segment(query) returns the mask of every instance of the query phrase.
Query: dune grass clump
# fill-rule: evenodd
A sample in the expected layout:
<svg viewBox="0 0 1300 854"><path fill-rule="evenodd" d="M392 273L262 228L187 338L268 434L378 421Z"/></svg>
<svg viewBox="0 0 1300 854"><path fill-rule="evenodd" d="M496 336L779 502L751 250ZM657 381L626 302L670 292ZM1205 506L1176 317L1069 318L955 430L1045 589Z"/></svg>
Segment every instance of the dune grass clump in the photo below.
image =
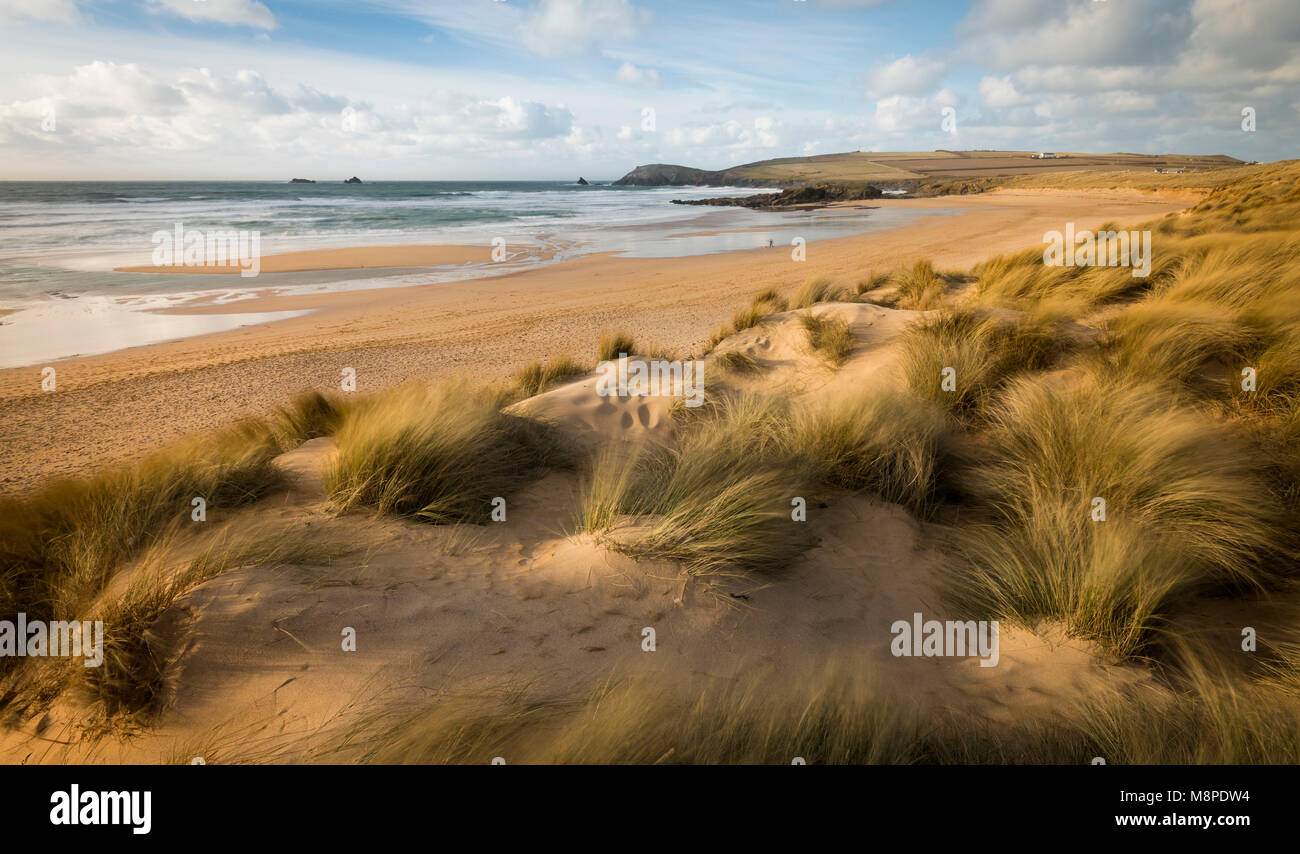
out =
<svg viewBox="0 0 1300 854"><path fill-rule="evenodd" d="M1206 371L1215 371L1221 376L1224 367L1236 368L1247 363L1247 355L1257 338L1250 329L1241 323L1228 306L1208 301L1151 300L1129 307L1110 322L1111 345L1110 352L1118 369L1140 380L1204 386L1208 380ZM1221 380L1214 385L1222 388Z"/></svg>
<svg viewBox="0 0 1300 854"><path fill-rule="evenodd" d="M872 493L887 501L902 505L921 517L933 507L941 445L949 431L948 420L939 406L902 392L879 389L871 389L851 395L841 395L814 409L802 410L795 418L791 442L808 457L814 470L828 483L847 489Z"/></svg>
<svg viewBox="0 0 1300 854"><path fill-rule="evenodd" d="M544 364L536 360L529 363L515 374L513 387L520 397L527 398L540 394L565 380L588 373L589 368L568 355L561 355Z"/></svg>
<svg viewBox="0 0 1300 854"><path fill-rule="evenodd" d="M365 505L380 513L412 517L436 523L488 521L493 499L507 496L546 466L561 463L563 456L544 423L500 412L497 398L487 391L451 381L432 386L412 385L386 393L349 413L336 435L338 450L334 465L326 474L326 485L331 497L343 511Z"/></svg>
<svg viewBox="0 0 1300 854"><path fill-rule="evenodd" d="M1145 685L1133 692L1109 691L1063 707L1054 719L995 723L962 711L928 715L887 695L859 675L863 669L838 660L813 679L753 678L675 695L636 678L603 685L578 702L545 699L517 686L486 695L442 697L423 709L410 704L368 715L325 743L317 758L372 764L486 764L497 756L513 757L519 764L790 764L797 756L809 765L918 764L1044 764L1083 765L1100 755L1110 764L1294 764L1300 761L1300 699L1293 691L1262 680L1245 680L1190 660L1164 684Z"/></svg>
<svg viewBox="0 0 1300 854"><path fill-rule="evenodd" d="M690 576L779 571L806 547L803 538L790 519L790 502L807 479L802 461L786 452L779 438L789 422L785 412L769 402L746 396L715 403L708 414L696 417L675 447L645 446L630 449L615 446L602 451L593 464L581 513L580 529L602 536L612 547L631 556L679 561Z"/></svg>
<svg viewBox="0 0 1300 854"><path fill-rule="evenodd" d="M715 356L715 361L723 370L734 373L747 375L757 373L761 370L759 363L750 355L737 351L729 351Z"/></svg>
<svg viewBox="0 0 1300 854"><path fill-rule="evenodd" d="M616 359L621 355L633 355L635 344L631 334L621 331L602 334L597 345L597 362L610 361Z"/></svg>
<svg viewBox="0 0 1300 854"><path fill-rule="evenodd" d="M210 437L186 441L149 455L137 463L111 468L86 479L56 482L28 496L0 500L0 614L26 613L30 619L63 619L104 587L122 562L151 543L168 525L191 518L194 498L203 498L208 513L249 504L283 484L283 476L271 461L280 451L281 439L262 422L246 422Z"/></svg>
<svg viewBox="0 0 1300 854"><path fill-rule="evenodd" d="M888 284L890 277L888 274L868 274L865 278L859 281L855 287L856 295L861 296L866 293L876 290Z"/></svg>
<svg viewBox="0 0 1300 854"><path fill-rule="evenodd" d="M972 272L976 277L975 294L979 303L986 306L1030 310L1043 299L1068 300L1085 310L1145 293L1167 278L1178 264L1178 253L1168 244L1156 240L1153 244L1152 270L1147 277L1134 277L1129 266L1050 266L1043 263L1043 249L1030 249L1011 255L999 256L977 265Z"/></svg>
<svg viewBox="0 0 1300 854"><path fill-rule="evenodd" d="M769 288L754 297L749 307L738 312L732 317L732 331L736 332L756 326L765 318L770 315L780 313L787 310L789 302L775 290Z"/></svg>
<svg viewBox="0 0 1300 854"><path fill-rule="evenodd" d="M844 296L844 292L825 277L811 277L804 282L795 293L789 304L790 309L804 309L821 302L832 302L841 300Z"/></svg>
<svg viewBox="0 0 1300 854"><path fill-rule="evenodd" d="M738 332L757 326L768 316L786 311L789 303L774 289L769 288L755 296L749 306L736 312L728 324L724 324L711 335L708 345L710 349L726 338Z"/></svg>
<svg viewBox="0 0 1300 854"><path fill-rule="evenodd" d="M1205 641L1181 636L1172 639L1168 657L1172 666L1164 668L1170 687L1146 686L1128 698L1086 699L1070 714L1074 725L1097 750L1097 755L1120 758L1122 764L1235 765L1300 763L1300 683L1295 682L1298 662L1294 645L1283 646L1277 659L1265 662L1259 675L1248 677L1223 664L1221 649L1207 649Z"/></svg>
<svg viewBox="0 0 1300 854"><path fill-rule="evenodd" d="M76 660L58 674L80 684L85 699L91 701L92 713L84 725L102 727L145 724L164 708L168 697L168 661L172 639L158 629L159 621L181 596L208 580L231 570L252 566L267 568L299 563L324 564L346 549L340 544L323 541L318 534L300 528L211 538L191 557L178 559L179 529L175 529L147 551L135 565L125 589L92 607L82 619L104 621L103 660L99 667L85 668Z"/></svg>
<svg viewBox="0 0 1300 854"><path fill-rule="evenodd" d="M404 707L394 713L371 715L326 746L325 758L347 757L363 763L483 764L500 755L525 764L789 764L798 756L808 764L906 764L919 759L923 727L906 710L876 695L855 672L842 668L829 668L817 678L798 680L794 687L789 677L710 685L682 698L642 680L625 680L602 686L576 703L545 700L526 690L508 688L493 696L455 696L425 708Z"/></svg>
<svg viewBox="0 0 1300 854"><path fill-rule="evenodd" d="M909 268L904 266L890 278L896 289L894 303L898 308L918 310L931 310L941 305L947 290L947 283L935 270L930 260L918 260Z"/></svg>
<svg viewBox="0 0 1300 854"><path fill-rule="evenodd" d="M1069 347L1057 323L1045 318L1028 316L1000 320L976 309L944 310L918 320L904 334L901 345L901 360L906 381L913 392L944 407L949 412L960 417L978 417L997 389L1017 373L1042 370L1052 365Z"/></svg>
<svg viewBox="0 0 1300 854"><path fill-rule="evenodd" d="M344 413L350 405L340 394L309 391L296 395L288 405L277 409L267 421L267 427L281 451L288 451L308 440L330 435L338 428Z"/></svg>
<svg viewBox="0 0 1300 854"><path fill-rule="evenodd" d="M805 333L810 347L834 366L840 366L847 360L853 349L854 337L849 323L840 318L830 315L815 316L810 311L800 315L800 321Z"/></svg>
<svg viewBox="0 0 1300 854"><path fill-rule="evenodd" d="M1172 381L1207 399L1220 400L1227 394L1236 397L1235 403L1259 413L1286 408L1288 398L1300 393L1300 252L1292 233L1268 233L1253 235L1207 234L1180 241L1184 248L1179 266L1164 287L1118 312L1108 322L1110 358L1120 370L1136 376ZM1252 388L1244 388L1241 382L1244 368L1253 369Z"/></svg>
<svg viewBox="0 0 1300 854"><path fill-rule="evenodd" d="M1159 386L1116 386L1093 374L1017 379L992 411L979 462L966 469L967 488L992 512L989 524L971 526L962 534L969 565L952 585L955 599L967 607L1032 626L1042 619L1061 619L1078 634L1096 639L1121 656L1141 652L1169 607L1188 593L1217 589L1260 589L1274 578L1269 564L1283 538L1278 507L1266 486L1265 464L1245 438L1204 414L1180 408Z"/></svg>

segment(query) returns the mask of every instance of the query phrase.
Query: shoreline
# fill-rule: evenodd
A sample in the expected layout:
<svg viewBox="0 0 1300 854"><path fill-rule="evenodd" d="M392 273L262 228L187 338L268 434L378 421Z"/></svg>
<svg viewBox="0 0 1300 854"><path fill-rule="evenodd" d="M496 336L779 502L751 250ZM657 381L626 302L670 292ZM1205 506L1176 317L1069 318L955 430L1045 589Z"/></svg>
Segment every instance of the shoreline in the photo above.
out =
<svg viewBox="0 0 1300 854"><path fill-rule="evenodd" d="M921 217L905 225L809 242L806 262L792 262L789 246L670 258L623 258L600 254L501 275L433 285L256 297L236 304L175 307L166 312L241 314L291 310L308 312L288 319L57 361L58 391L41 392L41 365L0 370L0 398L7 411L0 449L0 494L26 491L47 478L83 474L101 465L127 460L178 438L269 411L303 389L337 389L342 367L355 368L359 393L375 391L411 379L458 374L477 381L503 380L528 361L569 354L586 359L601 332L624 328L639 340L687 352L702 352L709 333L756 293L768 287L789 291L811 276L825 276L846 285L919 258L929 258L940 268L966 268L987 257L1039 244L1043 232L1073 220L1082 229L1110 221L1130 226L1189 206L1200 194L1160 195L1123 190L1083 191L1013 190L962 197L874 200L874 204L907 208L962 209L958 214Z"/></svg>

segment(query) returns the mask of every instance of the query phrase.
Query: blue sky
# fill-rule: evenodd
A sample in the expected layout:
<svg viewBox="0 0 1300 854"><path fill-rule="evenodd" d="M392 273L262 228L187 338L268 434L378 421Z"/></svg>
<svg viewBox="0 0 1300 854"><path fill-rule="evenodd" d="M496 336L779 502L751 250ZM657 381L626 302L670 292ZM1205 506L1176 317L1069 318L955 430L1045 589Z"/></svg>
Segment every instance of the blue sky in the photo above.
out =
<svg viewBox="0 0 1300 854"><path fill-rule="evenodd" d="M1282 0L736 0L730 2L625 0L377 0L362 2L247 0L0 0L0 178L251 178L362 176L369 179L612 178L641 163L668 162L715 168L772 157L841 151L976 148L1212 153L1264 160L1295 156L1300 115L1300 2ZM1242 130L1242 111L1254 111L1255 131Z"/></svg>

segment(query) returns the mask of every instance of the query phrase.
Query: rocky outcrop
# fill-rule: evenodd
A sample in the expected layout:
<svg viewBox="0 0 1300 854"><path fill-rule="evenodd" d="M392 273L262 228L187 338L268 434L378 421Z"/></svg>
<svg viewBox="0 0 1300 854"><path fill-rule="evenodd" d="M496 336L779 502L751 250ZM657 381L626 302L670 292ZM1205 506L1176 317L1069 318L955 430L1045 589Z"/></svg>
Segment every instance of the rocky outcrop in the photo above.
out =
<svg viewBox="0 0 1300 854"><path fill-rule="evenodd" d="M877 187L869 185L843 185L820 184L810 186L790 188L777 193L767 193L741 197L726 197L691 200L672 200L672 204L693 205L733 206L757 209L775 209L811 205L824 205L836 202L875 199L882 198L882 192Z"/></svg>
<svg viewBox="0 0 1300 854"><path fill-rule="evenodd" d="M346 180L342 183L349 184L361 184L363 183L358 177L354 176Z"/></svg>
<svg viewBox="0 0 1300 854"><path fill-rule="evenodd" d="M590 184L585 178L580 176L577 182L578 185L586 186Z"/></svg>
<svg viewBox="0 0 1300 854"><path fill-rule="evenodd" d="M289 183L294 184L313 184L317 182L315 180L298 178L297 178L292 178Z"/></svg>

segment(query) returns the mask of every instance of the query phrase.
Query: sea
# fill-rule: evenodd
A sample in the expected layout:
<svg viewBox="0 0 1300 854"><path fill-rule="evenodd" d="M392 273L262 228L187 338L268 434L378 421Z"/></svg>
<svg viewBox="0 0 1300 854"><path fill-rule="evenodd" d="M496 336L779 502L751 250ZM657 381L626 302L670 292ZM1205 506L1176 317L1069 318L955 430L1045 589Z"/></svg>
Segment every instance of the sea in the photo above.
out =
<svg viewBox="0 0 1300 854"><path fill-rule="evenodd" d="M347 183L227 182L0 182L0 368L26 366L266 322L305 313L256 311L258 295L413 286L453 286L459 281L601 253L640 258L677 257L780 246L904 224L919 212L894 208L773 212L731 207L673 205L670 201L755 194L765 188L636 187L553 181L410 181ZM114 268L152 264L160 233L179 229L257 233L262 256L291 251L355 246L458 245L481 248L483 261L433 267L263 273L255 277L121 272ZM186 304L230 304L230 313L184 314ZM510 248L508 265L492 252L502 244Z"/></svg>

